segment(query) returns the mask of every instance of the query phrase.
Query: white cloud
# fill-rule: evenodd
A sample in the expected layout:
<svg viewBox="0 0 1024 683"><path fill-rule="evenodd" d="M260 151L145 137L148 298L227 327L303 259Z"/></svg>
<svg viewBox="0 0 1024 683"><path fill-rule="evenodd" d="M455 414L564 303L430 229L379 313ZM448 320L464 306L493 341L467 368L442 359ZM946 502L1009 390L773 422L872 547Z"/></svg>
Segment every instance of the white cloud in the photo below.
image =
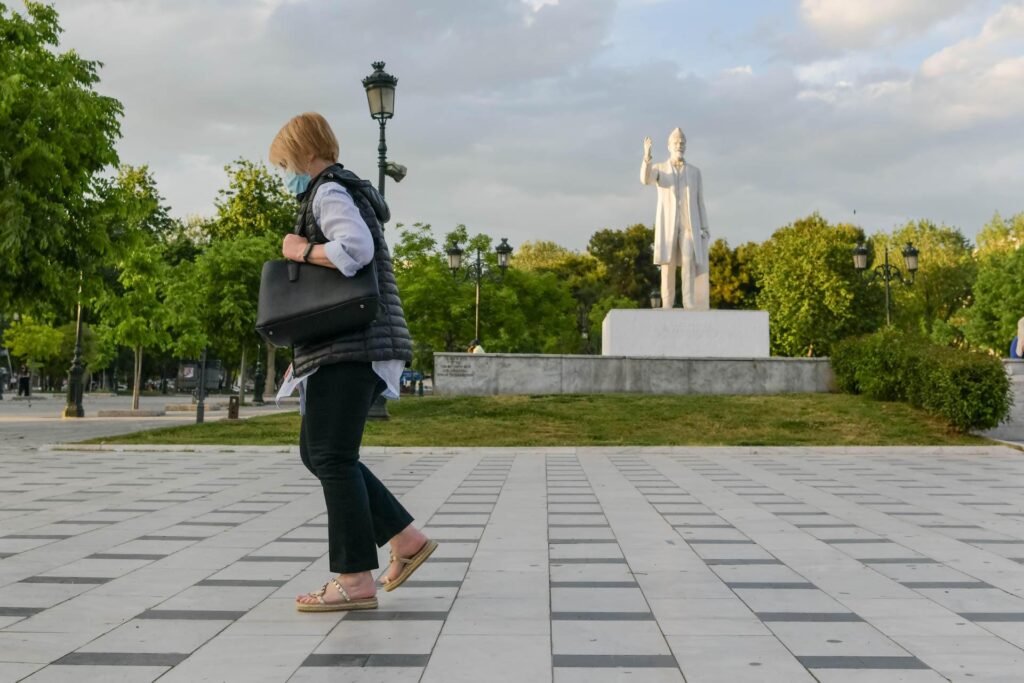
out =
<svg viewBox="0 0 1024 683"><path fill-rule="evenodd" d="M377 127L367 113L360 80L379 57L399 79L396 117L388 125L389 157L410 167L408 179L386 190L397 222L426 221L445 231L458 223L521 243L543 237L580 249L596 229L652 220L654 197L637 179L644 135L663 141L674 126L682 126L688 136L688 157L703 170L713 234L735 241L765 239L773 229L818 208L834 219L849 218L853 208L871 231L907 217L928 217L974 230L997 209L1008 214L1020 209L1019 187L1024 183L1024 149L1006 142L1020 139L1019 52L1005 17L967 37L962 29L925 64L893 64L882 51L854 50L801 66L730 52L703 75L683 51L663 50L630 67L603 61L618 7L615 0L563 0L534 7L519 0L346 0L55 0L66 29L64 44L105 63L99 89L125 103L123 161L150 165L176 216L208 211L223 180L222 166L237 157L264 158L269 140L287 117L305 109L324 112L341 138L342 160L360 175L376 178ZM677 2L664 2L656 10L673 17Z"/></svg>
<svg viewBox="0 0 1024 683"><path fill-rule="evenodd" d="M927 29L939 22L966 9L978 0L801 0L800 7L801 17L807 25L834 46L849 48L856 48L879 44L915 34Z"/></svg>

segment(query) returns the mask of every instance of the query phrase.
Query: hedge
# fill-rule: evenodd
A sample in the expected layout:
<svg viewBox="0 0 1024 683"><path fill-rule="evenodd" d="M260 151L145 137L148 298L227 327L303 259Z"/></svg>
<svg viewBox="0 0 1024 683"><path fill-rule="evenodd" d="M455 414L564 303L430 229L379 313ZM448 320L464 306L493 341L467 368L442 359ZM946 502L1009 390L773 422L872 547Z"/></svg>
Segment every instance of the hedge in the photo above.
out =
<svg viewBox="0 0 1024 683"><path fill-rule="evenodd" d="M833 348L831 362L838 387L844 392L864 395L878 400L905 401L944 419L954 429L963 432L991 429L1007 419L1012 401L1011 386L1001 361L996 357L937 345L925 339L890 328L872 334L843 340Z"/></svg>

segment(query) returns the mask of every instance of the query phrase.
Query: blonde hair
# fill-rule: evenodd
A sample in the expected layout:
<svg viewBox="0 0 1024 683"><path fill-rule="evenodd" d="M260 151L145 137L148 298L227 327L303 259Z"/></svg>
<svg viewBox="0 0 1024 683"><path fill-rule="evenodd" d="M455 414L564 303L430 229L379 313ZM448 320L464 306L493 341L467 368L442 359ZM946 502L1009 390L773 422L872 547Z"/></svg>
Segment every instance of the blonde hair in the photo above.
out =
<svg viewBox="0 0 1024 683"><path fill-rule="evenodd" d="M326 119L320 114L313 112L307 112L292 118L281 128L270 145L269 158L272 164L284 166L294 171L301 169L310 153L321 159L332 162L337 161L339 154L339 146L336 138Z"/></svg>

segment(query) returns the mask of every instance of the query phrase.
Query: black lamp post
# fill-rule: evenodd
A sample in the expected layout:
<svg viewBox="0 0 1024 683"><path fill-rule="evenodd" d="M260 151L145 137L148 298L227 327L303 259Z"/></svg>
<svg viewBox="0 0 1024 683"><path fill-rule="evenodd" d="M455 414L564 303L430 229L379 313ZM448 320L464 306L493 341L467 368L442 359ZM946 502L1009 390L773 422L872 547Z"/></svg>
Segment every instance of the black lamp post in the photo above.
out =
<svg viewBox="0 0 1024 683"><path fill-rule="evenodd" d="M378 163L379 171L378 190L382 197L385 192L385 176L389 172L385 131L387 120L394 116L395 91L398 79L384 71L385 61L372 62L374 71L362 81L366 94L371 117L379 122L380 133L378 149ZM368 414L368 419L389 420L385 399L379 395L374 401ZM391 172L397 183L405 176L405 168L397 166Z"/></svg>
<svg viewBox="0 0 1024 683"><path fill-rule="evenodd" d="M867 272L869 251L863 243L859 243L852 251L855 269L865 275L868 282L872 282L879 278L883 279L885 286L885 298L886 324L891 325L891 282L894 280L906 286L910 286L914 283L918 265L919 250L915 247L909 241L901 251L906 271L910 273L909 279L904 278L902 273L897 266L890 264L888 244L884 252L884 263Z"/></svg>
<svg viewBox="0 0 1024 683"><path fill-rule="evenodd" d="M364 78L362 82L366 92L371 117L379 122L380 132L378 151L379 155L378 160L379 174L378 191L384 195L385 175L387 168L387 149L385 133L386 121L394 116L395 91L398 79L384 71L385 63L380 61L372 63L374 71L370 76Z"/></svg>
<svg viewBox="0 0 1024 683"><path fill-rule="evenodd" d="M76 339L73 358L69 373L66 405L63 412L63 418L79 418L84 417L84 408L82 403L83 395L83 387L82 382L84 371L81 355L82 351L82 328L81 324L82 310L81 298L82 290L82 275L80 272L80 283L78 291L77 317L76 324Z"/></svg>
<svg viewBox="0 0 1024 683"><path fill-rule="evenodd" d="M263 394L265 390L266 376L263 368L261 356L261 349L258 344L257 351L257 359L254 377L254 388L253 403L257 406L264 406L265 402Z"/></svg>
<svg viewBox="0 0 1024 683"><path fill-rule="evenodd" d="M482 257L482 250L476 249L475 263L468 269L463 277L463 281L473 280L475 284L475 331L474 338L480 341L480 317L481 283L487 273ZM462 265L464 252L457 243L453 242L446 251L449 265L453 278L457 278ZM495 249L501 274L503 275L509 266L509 262L513 249L508 243L507 238L501 238L501 242Z"/></svg>

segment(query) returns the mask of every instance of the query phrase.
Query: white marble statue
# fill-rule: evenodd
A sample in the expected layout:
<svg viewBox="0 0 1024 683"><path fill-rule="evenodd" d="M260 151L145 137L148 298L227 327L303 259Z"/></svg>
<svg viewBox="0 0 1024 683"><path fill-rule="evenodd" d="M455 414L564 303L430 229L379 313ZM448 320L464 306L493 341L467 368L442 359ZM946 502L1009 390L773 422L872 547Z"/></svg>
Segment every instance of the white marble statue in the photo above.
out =
<svg viewBox="0 0 1024 683"><path fill-rule="evenodd" d="M651 164L651 137L644 138L644 156L641 168L641 183L657 187L657 206L655 223L654 262L661 267L661 295L663 308L672 308L675 300L675 268L682 268L682 304L685 309L709 310L709 262L708 253L710 238L704 201L701 174L698 168L684 161L686 138L679 127L669 135L668 144L670 158L663 163Z"/></svg>

